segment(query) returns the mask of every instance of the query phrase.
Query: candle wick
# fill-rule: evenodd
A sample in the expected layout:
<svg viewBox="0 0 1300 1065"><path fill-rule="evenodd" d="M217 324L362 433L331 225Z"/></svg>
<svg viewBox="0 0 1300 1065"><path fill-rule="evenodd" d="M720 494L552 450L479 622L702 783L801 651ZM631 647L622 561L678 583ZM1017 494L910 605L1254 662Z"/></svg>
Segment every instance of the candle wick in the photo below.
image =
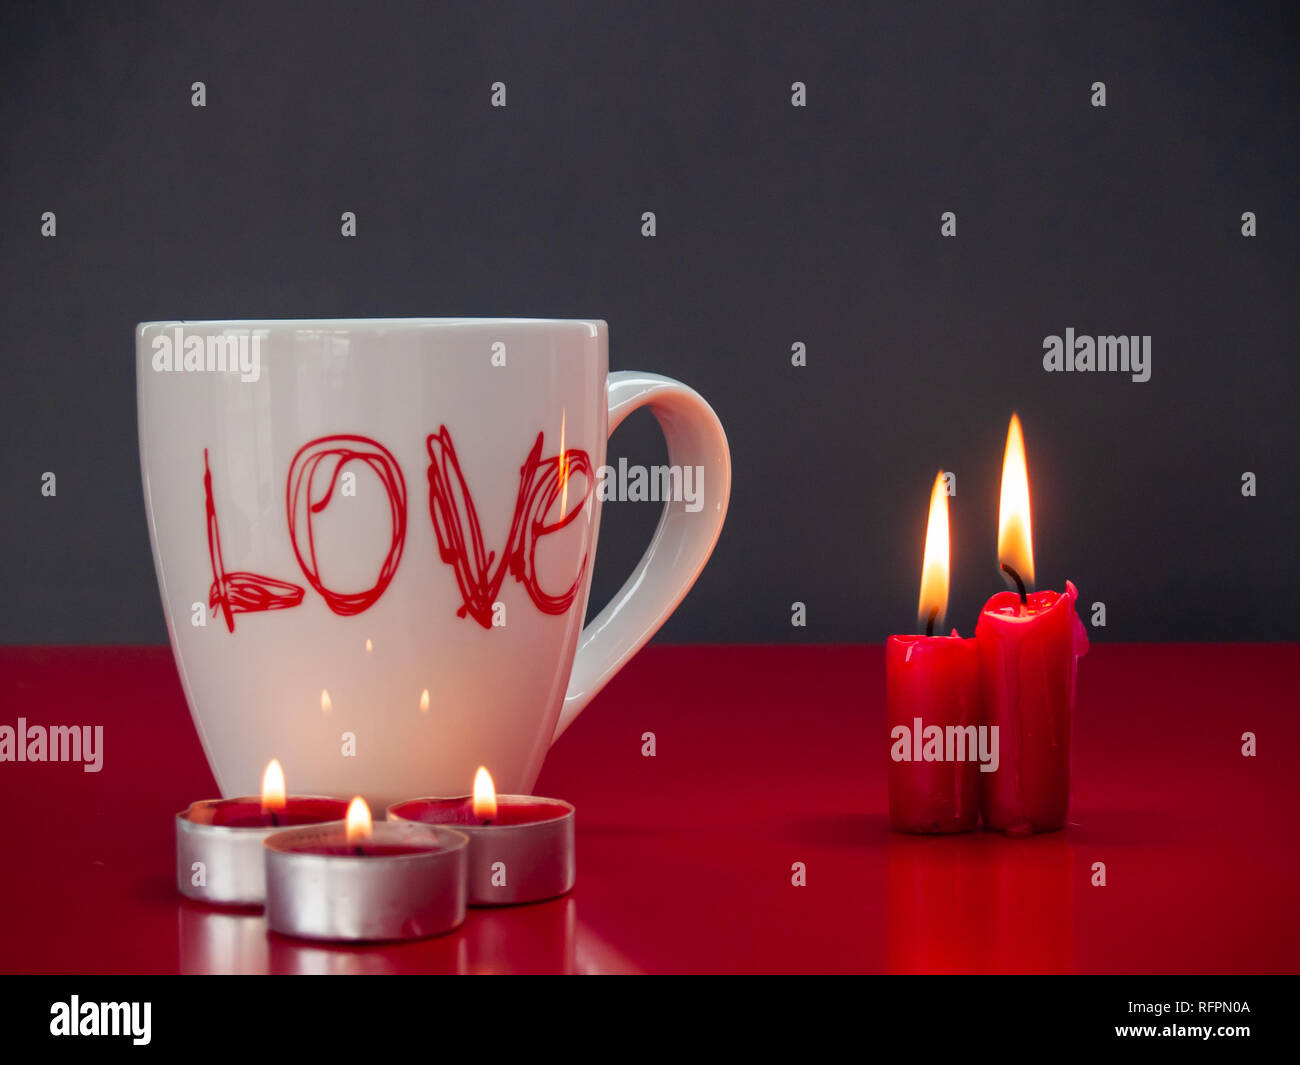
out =
<svg viewBox="0 0 1300 1065"><path fill-rule="evenodd" d="M277 812L273 809L270 813L271 826L279 826L279 821Z"/></svg>
<svg viewBox="0 0 1300 1065"><path fill-rule="evenodd" d="M927 618L926 625L926 637L932 637L934 628L938 613L938 609L936 606L930 613Z"/></svg>
<svg viewBox="0 0 1300 1065"><path fill-rule="evenodd" d="M1019 597L1019 603L1022 608L1027 604L1026 587L1021 577L1013 568L1006 564L1002 564L1001 569L1012 578L1016 586Z"/></svg>
<svg viewBox="0 0 1300 1065"><path fill-rule="evenodd" d="M362 845L356 844L354 847L354 856L364 856L364 850Z"/></svg>
<svg viewBox="0 0 1300 1065"><path fill-rule="evenodd" d="M494 819L486 818L481 821L481 825L484 826L490 825Z"/></svg>

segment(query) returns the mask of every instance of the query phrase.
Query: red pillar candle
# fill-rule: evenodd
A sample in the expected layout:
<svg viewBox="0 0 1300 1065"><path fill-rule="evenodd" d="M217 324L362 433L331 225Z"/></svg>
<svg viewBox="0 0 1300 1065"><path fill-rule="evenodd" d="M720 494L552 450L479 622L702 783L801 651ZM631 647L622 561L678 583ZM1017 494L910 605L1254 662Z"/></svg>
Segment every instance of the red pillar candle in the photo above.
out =
<svg viewBox="0 0 1300 1065"><path fill-rule="evenodd" d="M985 723L999 731L1000 766L980 780L981 813L985 827L1016 835L1055 830L1064 826L1069 807L1071 719L1075 700L1077 661L1088 649L1088 640L1075 608L1076 588L1067 581L1065 594L1052 591L1026 592L1034 577L1026 458L1019 419L1013 414L1005 451L999 517L999 561L1019 590L996 594L985 604L976 627Z"/></svg>
<svg viewBox="0 0 1300 1065"><path fill-rule="evenodd" d="M924 559L919 612L927 634L890 636L886 646L887 718L890 731L890 761L888 773L891 825L895 830L919 833L952 833L973 830L978 814L979 743L979 664L976 640L930 634L945 612L948 595L949 547L946 487L941 471L932 490Z"/></svg>

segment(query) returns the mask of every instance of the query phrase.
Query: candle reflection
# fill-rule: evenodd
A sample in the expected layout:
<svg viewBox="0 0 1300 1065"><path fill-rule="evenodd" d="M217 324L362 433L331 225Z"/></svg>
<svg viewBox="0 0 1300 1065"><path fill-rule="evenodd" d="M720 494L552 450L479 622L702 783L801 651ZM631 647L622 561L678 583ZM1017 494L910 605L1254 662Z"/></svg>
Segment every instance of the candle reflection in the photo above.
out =
<svg viewBox="0 0 1300 1065"><path fill-rule="evenodd" d="M1057 834L1012 841L984 833L976 836L939 841L921 837L890 836L888 852L888 970L897 973L1052 973L1073 970L1075 954L1074 923L1074 858L1067 838Z"/></svg>
<svg viewBox="0 0 1300 1065"><path fill-rule="evenodd" d="M385 975L406 971L387 951L344 945L318 944L270 933L267 937L269 947L269 972L278 975Z"/></svg>
<svg viewBox="0 0 1300 1065"><path fill-rule="evenodd" d="M640 970L594 930L579 920L576 901L572 896L534 905L472 911L464 925L452 934L395 946L335 944L305 941L269 933L261 910L224 910L183 905L178 909L178 933L181 970L187 974L241 974L342 975L408 972L477 974L576 974L633 973Z"/></svg>
<svg viewBox="0 0 1300 1065"><path fill-rule="evenodd" d="M506 909L485 909L475 912L459 933L461 948L457 971L462 974L543 973L575 974L576 939L578 927L576 901L569 896L552 902Z"/></svg>
<svg viewBox="0 0 1300 1065"><path fill-rule="evenodd" d="M180 968L183 974L209 974L230 975L261 974L268 971L269 956L265 922L260 909L215 909L183 904L178 907L178 933Z"/></svg>

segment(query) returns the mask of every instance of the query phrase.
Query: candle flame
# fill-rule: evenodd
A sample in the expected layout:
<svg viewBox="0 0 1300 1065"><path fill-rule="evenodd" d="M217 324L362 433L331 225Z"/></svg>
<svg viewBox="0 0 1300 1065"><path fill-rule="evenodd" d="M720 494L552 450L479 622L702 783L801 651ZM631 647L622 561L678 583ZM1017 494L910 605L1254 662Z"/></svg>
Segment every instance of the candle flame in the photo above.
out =
<svg viewBox="0 0 1300 1065"><path fill-rule="evenodd" d="M346 817L346 839L349 844L356 844L363 843L369 840L372 834L372 819L370 811L364 799L360 797L354 797L347 808Z"/></svg>
<svg viewBox="0 0 1300 1065"><path fill-rule="evenodd" d="M332 702L327 690L322 689L320 700L320 705L322 712L329 713L332 708Z"/></svg>
<svg viewBox="0 0 1300 1065"><path fill-rule="evenodd" d="M428 712L430 705L430 694L427 688L422 691L419 702L419 709L423 712Z"/></svg>
<svg viewBox="0 0 1300 1065"><path fill-rule="evenodd" d="M1019 417L1013 413L1010 423L1004 456L999 513L998 550L999 562L1016 571L1027 586L1032 586L1034 579L1034 568L1026 453Z"/></svg>
<svg viewBox="0 0 1300 1065"><path fill-rule="evenodd" d="M286 784L283 769L278 759L272 759L268 764L264 772L261 789L261 808L263 813L279 812L284 810L286 803Z"/></svg>
<svg viewBox="0 0 1300 1065"><path fill-rule="evenodd" d="M368 654L373 651L373 645L371 640L368 637L365 642L365 650Z"/></svg>
<svg viewBox="0 0 1300 1065"><path fill-rule="evenodd" d="M941 626L945 615L949 596L950 549L947 494L943 470L938 472L932 489L925 544L918 613L922 627L926 626L931 614L937 612L935 622Z"/></svg>
<svg viewBox="0 0 1300 1065"><path fill-rule="evenodd" d="M473 784L473 792L472 805L474 816L480 820L487 821L495 819L497 812L497 803L495 787L492 779L486 767L480 766L476 772Z"/></svg>

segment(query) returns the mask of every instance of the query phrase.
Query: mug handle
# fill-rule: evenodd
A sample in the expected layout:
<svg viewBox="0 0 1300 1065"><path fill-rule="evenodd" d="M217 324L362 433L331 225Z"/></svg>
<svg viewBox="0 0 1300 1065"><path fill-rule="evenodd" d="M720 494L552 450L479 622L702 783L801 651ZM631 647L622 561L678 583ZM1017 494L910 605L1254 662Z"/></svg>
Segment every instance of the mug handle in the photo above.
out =
<svg viewBox="0 0 1300 1065"><path fill-rule="evenodd" d="M609 434L635 410L648 406L658 421L667 441L669 465L701 468L703 508L689 513L684 500L667 500L654 536L636 568L614 597L582 631L565 699L551 743L555 742L596 695L661 626L698 578L718 539L728 506L731 477L730 453L723 428L709 404L694 390L672 378L650 373L627 371L608 374Z"/></svg>

